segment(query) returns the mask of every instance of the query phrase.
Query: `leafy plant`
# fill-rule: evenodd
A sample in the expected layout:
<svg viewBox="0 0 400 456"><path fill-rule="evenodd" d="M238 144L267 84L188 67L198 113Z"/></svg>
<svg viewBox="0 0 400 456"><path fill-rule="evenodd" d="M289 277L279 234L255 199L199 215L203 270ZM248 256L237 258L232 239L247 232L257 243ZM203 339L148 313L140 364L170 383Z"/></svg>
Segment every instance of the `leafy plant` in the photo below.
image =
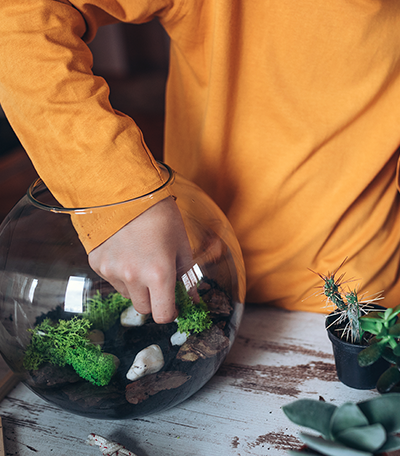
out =
<svg viewBox="0 0 400 456"><path fill-rule="evenodd" d="M120 293L110 293L107 297L103 297L98 289L96 294L86 302L86 308L83 317L88 319L92 324L94 328L106 331L115 324L122 312L132 304L131 300L122 296Z"/></svg>
<svg viewBox="0 0 400 456"><path fill-rule="evenodd" d="M24 367L29 370L37 370L43 363L48 362L54 365L59 366L71 365L80 376L94 384L103 386L108 384L116 369L113 356L109 354L102 353L101 348L90 343L87 337L88 332L91 327L91 322L85 318L74 317L70 320L59 320L57 324L52 323L50 319L46 319L32 330L32 339L26 350L24 360Z"/></svg>
<svg viewBox="0 0 400 456"><path fill-rule="evenodd" d="M389 308L381 312L372 312L360 319L363 330L375 335L369 342L369 346L360 352L358 356L358 362L360 366L368 366L374 364L381 356L393 365L386 371L381 376L378 381L377 386L378 391L382 393L390 391L394 389L400 381L400 344L398 340L400 337L400 322L396 323L400 312L400 305L394 308Z"/></svg>
<svg viewBox="0 0 400 456"><path fill-rule="evenodd" d="M175 288L175 299L179 314L177 318L178 330L181 333L185 333L189 335L192 333L199 333L212 326L212 321L209 315L209 312L206 304L200 296L199 298L199 302L195 303L187 291L183 283L178 281Z"/></svg>
<svg viewBox="0 0 400 456"><path fill-rule="evenodd" d="M306 433L300 433L300 438L309 448L327 456L369 456L400 449L400 438L394 434L400 431L400 394L392 393L386 395L373 398L356 404L348 402L338 407L320 400L301 399L283 407L283 411L290 420L296 424L306 427L318 432L322 436L317 436ZM290 454L310 455L313 453L301 452L291 449Z"/></svg>

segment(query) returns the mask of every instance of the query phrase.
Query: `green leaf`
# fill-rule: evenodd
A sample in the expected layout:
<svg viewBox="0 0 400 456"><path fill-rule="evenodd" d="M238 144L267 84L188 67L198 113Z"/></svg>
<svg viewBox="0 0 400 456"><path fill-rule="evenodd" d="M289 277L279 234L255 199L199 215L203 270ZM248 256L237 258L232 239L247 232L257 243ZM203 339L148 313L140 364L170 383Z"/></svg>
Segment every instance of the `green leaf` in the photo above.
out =
<svg viewBox="0 0 400 456"><path fill-rule="evenodd" d="M386 343L389 339L388 333L388 329L385 327L383 327L379 333L375 337L379 340L385 339L384 342Z"/></svg>
<svg viewBox="0 0 400 456"><path fill-rule="evenodd" d="M368 317L368 316L364 316L360 318L360 325L364 332L368 332L372 334L378 334L380 330L377 320ZM381 324L379 321L379 325L381 326Z"/></svg>
<svg viewBox="0 0 400 456"><path fill-rule="evenodd" d="M290 420L295 423L302 426L307 427L319 432L328 438L331 432L329 431L331 418L337 408L335 405L327 403L323 401L319 401L308 399L300 399L282 407L283 411Z"/></svg>
<svg viewBox="0 0 400 456"><path fill-rule="evenodd" d="M367 419L358 406L354 404L349 402L344 404L336 409L333 414L331 419L330 430L331 434L335 439L337 434L347 429L359 426L367 426L369 423Z"/></svg>
<svg viewBox="0 0 400 456"><path fill-rule="evenodd" d="M400 315L400 305L397 305L397 306L393 308L393 312L391 318L393 318L393 317L398 315L399 313Z"/></svg>
<svg viewBox="0 0 400 456"><path fill-rule="evenodd" d="M382 447L386 441L387 435L385 429L381 424L377 423L372 425L345 429L335 436L338 441L343 444L352 448L364 451L369 451L374 452Z"/></svg>
<svg viewBox="0 0 400 456"><path fill-rule="evenodd" d="M318 451L324 455L329 456L373 456L373 453L369 452L362 451L355 449L349 448L344 445L340 443L322 439L308 434L301 433L300 436L301 440L305 443L312 449Z"/></svg>
<svg viewBox="0 0 400 456"><path fill-rule="evenodd" d="M370 366L378 360L382 356L385 346L384 344L378 343L374 343L362 350L358 355L358 364L362 367Z"/></svg>
<svg viewBox="0 0 400 456"><path fill-rule="evenodd" d="M369 312L365 315L362 316L362 319L370 319L376 321L382 322L384 320L384 316L385 312L382 310L375 310Z"/></svg>
<svg viewBox="0 0 400 456"><path fill-rule="evenodd" d="M389 435L385 444L380 448L380 452L387 452L394 451L400 449L400 437L391 435Z"/></svg>
<svg viewBox="0 0 400 456"><path fill-rule="evenodd" d="M398 345L393 349L393 354L398 357L400 356L400 344L396 344Z"/></svg>
<svg viewBox="0 0 400 456"><path fill-rule="evenodd" d="M398 323L393 326L389 328L388 333L390 335L394 337L400 337L400 323Z"/></svg>
<svg viewBox="0 0 400 456"><path fill-rule="evenodd" d="M383 395L358 403L358 406L367 418L370 424L381 423L385 429L387 433L395 433L400 431L400 393L390 393Z"/></svg>
<svg viewBox="0 0 400 456"><path fill-rule="evenodd" d="M393 350L389 347L385 347L385 349L382 355L382 359L383 358L390 363L395 364L399 361L400 361L400 358L394 354Z"/></svg>
<svg viewBox="0 0 400 456"><path fill-rule="evenodd" d="M389 320L391 315L393 312L393 308L387 308L384 312L384 318L385 320Z"/></svg>
<svg viewBox="0 0 400 456"><path fill-rule="evenodd" d="M396 386L400 381L400 373L397 367L391 366L382 374L378 380L377 385L377 389L381 394L390 392L394 386Z"/></svg>

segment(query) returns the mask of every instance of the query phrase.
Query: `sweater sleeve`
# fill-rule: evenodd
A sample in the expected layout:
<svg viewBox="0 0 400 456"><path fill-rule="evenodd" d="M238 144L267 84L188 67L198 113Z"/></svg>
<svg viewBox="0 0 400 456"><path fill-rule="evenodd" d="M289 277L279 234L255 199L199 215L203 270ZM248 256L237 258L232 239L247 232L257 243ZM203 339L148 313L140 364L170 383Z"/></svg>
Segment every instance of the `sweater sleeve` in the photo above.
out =
<svg viewBox="0 0 400 456"><path fill-rule="evenodd" d="M113 109L109 102L109 90L106 82L92 73L92 56L86 42L93 38L99 26L118 21L145 22L158 15L166 16L173 13L173 1L159 0L126 1L125 9L122 1L110 0L106 1L26 0L1 0L0 8L0 102L12 126L42 179L62 206L72 208L101 206L132 199L157 189L163 182L162 174L145 144L140 130L131 118ZM89 252L131 220L166 195L161 192L146 205L125 210L117 206L94 219L89 216L73 220L84 247Z"/></svg>

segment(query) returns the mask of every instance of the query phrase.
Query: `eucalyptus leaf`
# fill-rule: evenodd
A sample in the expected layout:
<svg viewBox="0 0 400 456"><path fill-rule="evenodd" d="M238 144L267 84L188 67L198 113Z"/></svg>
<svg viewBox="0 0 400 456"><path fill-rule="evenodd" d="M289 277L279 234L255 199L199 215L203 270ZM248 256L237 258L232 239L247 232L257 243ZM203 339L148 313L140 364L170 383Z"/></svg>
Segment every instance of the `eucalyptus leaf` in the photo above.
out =
<svg viewBox="0 0 400 456"><path fill-rule="evenodd" d="M387 435L385 429L381 424L377 423L372 425L360 427L355 427L346 429L335 435L336 440L345 445L358 450L374 452L381 448L386 441Z"/></svg>
<svg viewBox="0 0 400 456"><path fill-rule="evenodd" d="M363 402L359 402L358 406L367 418L370 424L380 423L385 429L387 433L394 433L400 431L400 393L388 393ZM381 377L386 374L387 370Z"/></svg>
<svg viewBox="0 0 400 456"><path fill-rule="evenodd" d="M385 444L380 448L380 452L388 452L400 449L400 437L392 435L389 435Z"/></svg>
<svg viewBox="0 0 400 456"><path fill-rule="evenodd" d="M361 351L358 355L358 362L361 367L365 367L371 365L379 359L383 353L385 346L384 344L374 343L370 345Z"/></svg>
<svg viewBox="0 0 400 456"><path fill-rule="evenodd" d="M400 381L400 373L397 367L391 366L379 377L377 384L377 389L381 394L390 392Z"/></svg>
<svg viewBox="0 0 400 456"><path fill-rule="evenodd" d="M317 401L309 399L300 399L282 407L283 411L290 420L295 423L312 429L319 432L326 437L329 437L329 432L331 417L337 408L335 405L327 403L323 401Z"/></svg>
<svg viewBox="0 0 400 456"><path fill-rule="evenodd" d="M373 453L350 448L347 447L337 442L322 439L305 433L301 433L300 436L301 440L305 443L312 449L318 451L324 455L329 456L373 456Z"/></svg>
<svg viewBox="0 0 400 456"><path fill-rule="evenodd" d="M366 417L358 407L358 406L353 403L345 403L336 409L333 414L331 419L330 430L331 435L335 438L337 434L349 428L357 427L362 426L367 426L369 423Z"/></svg>

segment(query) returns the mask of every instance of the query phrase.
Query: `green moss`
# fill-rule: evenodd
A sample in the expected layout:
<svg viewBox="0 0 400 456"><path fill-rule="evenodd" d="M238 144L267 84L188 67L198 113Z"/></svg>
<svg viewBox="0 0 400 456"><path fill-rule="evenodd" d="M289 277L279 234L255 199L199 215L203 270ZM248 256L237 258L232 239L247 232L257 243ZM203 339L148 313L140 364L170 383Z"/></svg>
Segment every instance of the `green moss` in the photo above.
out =
<svg viewBox="0 0 400 456"><path fill-rule="evenodd" d="M109 383L116 369L113 356L109 354L102 353L100 346L90 345L78 347L67 354L66 360L82 378L98 386L104 386Z"/></svg>
<svg viewBox="0 0 400 456"><path fill-rule="evenodd" d="M87 336L88 332L91 327L91 322L85 318L74 317L70 320L59 320L59 322L54 324L47 318L39 325L32 330L32 337L30 345L26 349L24 360L24 367L28 370L35 370L39 368L41 364L48 362L54 365L59 366L71 365L78 374L83 378L97 385L104 385L108 384L116 368L114 364L112 355L106 355L102 353L100 347L92 344L88 341Z"/></svg>
<svg viewBox="0 0 400 456"><path fill-rule="evenodd" d="M24 368L36 370L42 363L47 362L60 366L65 366L66 353L74 347L82 345L86 345L88 341L86 336L92 324L86 319L82 319L75 317L70 320L59 320L57 324L52 323L50 319L46 319L32 330L32 337L31 342L26 351L24 361Z"/></svg>
<svg viewBox="0 0 400 456"><path fill-rule="evenodd" d="M106 331L115 324L123 310L132 305L131 300L123 297L120 293L111 293L106 297L102 297L98 289L95 296L87 301L86 305L86 309L83 315L83 317L88 319L92 324L94 328Z"/></svg>
<svg viewBox="0 0 400 456"><path fill-rule="evenodd" d="M189 335L192 333L200 333L206 329L209 329L212 325L212 321L206 304L200 296L199 303L194 303L192 298L188 293L183 283L177 282L175 290L175 298L179 316L177 317L178 329L179 332Z"/></svg>

